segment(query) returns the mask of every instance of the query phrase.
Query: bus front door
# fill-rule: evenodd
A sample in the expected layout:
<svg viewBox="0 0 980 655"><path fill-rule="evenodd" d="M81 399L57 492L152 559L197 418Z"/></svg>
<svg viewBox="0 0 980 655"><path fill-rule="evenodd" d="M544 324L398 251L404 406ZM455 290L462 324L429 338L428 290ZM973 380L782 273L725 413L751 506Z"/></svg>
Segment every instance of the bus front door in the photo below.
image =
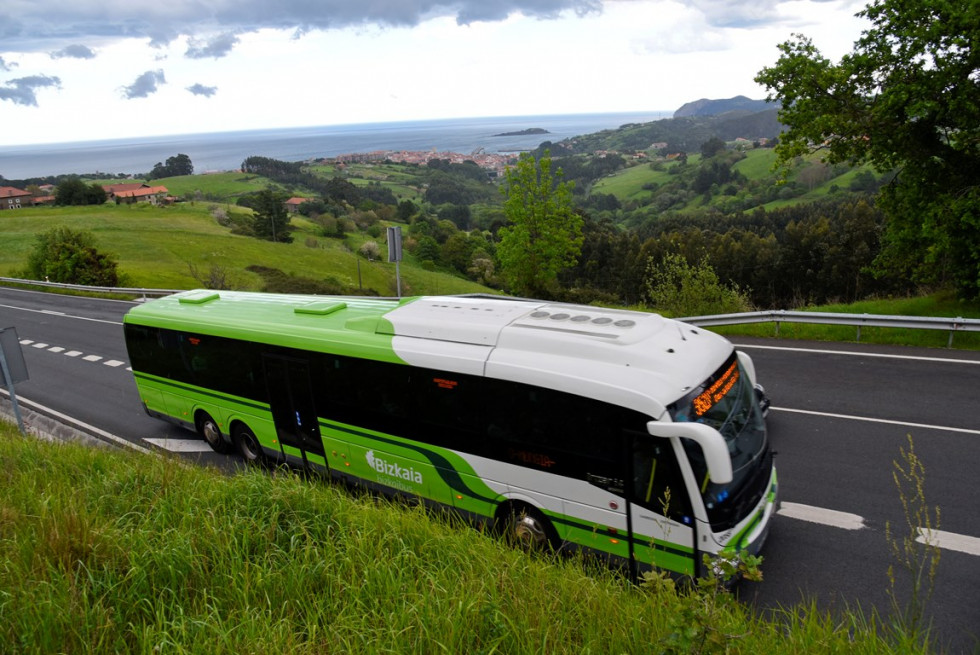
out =
<svg viewBox="0 0 980 655"><path fill-rule="evenodd" d="M631 454L631 475L633 482L628 503L633 555L637 562L684 575L695 575L698 569L696 560L695 523L688 493L670 440L656 439L644 434L628 432L629 450Z"/></svg>
<svg viewBox="0 0 980 655"><path fill-rule="evenodd" d="M273 355L264 355L264 363L270 406L281 451L288 462L301 465L311 470L327 471L327 465L310 378L309 366L306 361Z"/></svg>

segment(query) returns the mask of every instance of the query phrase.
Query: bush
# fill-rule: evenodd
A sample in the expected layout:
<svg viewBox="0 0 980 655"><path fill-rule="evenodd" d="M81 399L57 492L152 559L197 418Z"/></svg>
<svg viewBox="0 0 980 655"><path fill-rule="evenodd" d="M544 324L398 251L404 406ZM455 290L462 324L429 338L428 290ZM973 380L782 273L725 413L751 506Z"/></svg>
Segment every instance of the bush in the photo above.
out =
<svg viewBox="0 0 980 655"><path fill-rule="evenodd" d="M644 285L644 299L659 312L675 316L692 316L735 313L749 311L751 307L747 294L736 285L730 287L722 284L712 267L705 260L693 267L681 254L668 254L659 262L649 258Z"/></svg>
<svg viewBox="0 0 980 655"><path fill-rule="evenodd" d="M34 249L29 255L25 278L62 283L95 286L115 287L120 285L120 276L117 263L113 257L96 249L94 236L88 232L75 231L65 226L61 226L37 235Z"/></svg>

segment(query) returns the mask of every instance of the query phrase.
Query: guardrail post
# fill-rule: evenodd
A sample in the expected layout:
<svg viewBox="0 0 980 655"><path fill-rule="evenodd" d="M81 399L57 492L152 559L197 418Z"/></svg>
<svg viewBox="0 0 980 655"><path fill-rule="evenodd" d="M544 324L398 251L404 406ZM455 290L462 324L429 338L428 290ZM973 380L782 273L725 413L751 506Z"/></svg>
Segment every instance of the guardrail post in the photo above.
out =
<svg viewBox="0 0 980 655"><path fill-rule="evenodd" d="M962 321L963 321L962 317L956 317L953 322L952 326L950 330L948 339L947 348L952 348L954 334L956 329L960 326Z"/></svg>

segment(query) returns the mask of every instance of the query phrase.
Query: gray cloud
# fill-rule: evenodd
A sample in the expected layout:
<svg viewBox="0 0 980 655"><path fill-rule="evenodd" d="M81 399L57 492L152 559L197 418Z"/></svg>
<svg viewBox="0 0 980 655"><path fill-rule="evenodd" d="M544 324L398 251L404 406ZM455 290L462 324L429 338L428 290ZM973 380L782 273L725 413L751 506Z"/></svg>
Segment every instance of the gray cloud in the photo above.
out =
<svg viewBox="0 0 980 655"><path fill-rule="evenodd" d="M196 82L195 84L186 88L186 90L195 95L210 97L214 95L217 91L217 86L206 86Z"/></svg>
<svg viewBox="0 0 980 655"><path fill-rule="evenodd" d="M17 66L16 62L7 63L2 56L0 59L0 71L9 71L13 69L13 68Z"/></svg>
<svg viewBox="0 0 980 655"><path fill-rule="evenodd" d="M7 81L4 87L0 87L0 100L8 100L16 104L28 106L38 106L35 90L39 88L51 87L60 88L61 84L60 79L55 76L35 75Z"/></svg>
<svg viewBox="0 0 980 655"><path fill-rule="evenodd" d="M409 27L436 16L453 16L459 24L501 20L516 12L544 19L553 18L565 10L583 14L601 11L602 0L363 0L354 3L349 0L280 0L272 4L266 0L172 0L166 3L106 3L102 0L74 0L70 4L59 0L33 0L21 4L16 15L0 20L0 40L7 52L48 51L52 43L77 42L86 38L148 38L152 47L164 46L180 35L223 34L217 39L188 50L188 56L221 57L235 44L235 35L266 28L292 29L301 34L308 31L368 25L387 27Z"/></svg>
<svg viewBox="0 0 980 655"><path fill-rule="evenodd" d="M189 43L185 56L192 59L199 59L211 57L216 59L227 55L239 41L238 35L229 32L215 36L208 40L201 40L192 38Z"/></svg>
<svg viewBox="0 0 980 655"><path fill-rule="evenodd" d="M167 83L162 69L155 71L148 71L139 76L132 85L122 87L123 96L127 99L142 98L147 97L158 90L158 85Z"/></svg>
<svg viewBox="0 0 980 655"><path fill-rule="evenodd" d="M753 27L773 22L778 16L776 8L782 0L756 0L752 2L744 2L744 0L683 0L683 4L698 10L703 14L707 23L714 27Z"/></svg>
<svg viewBox="0 0 980 655"><path fill-rule="evenodd" d="M87 59L95 58L96 52L84 45L78 44L72 44L56 52L52 52L50 56L54 59L66 58Z"/></svg>

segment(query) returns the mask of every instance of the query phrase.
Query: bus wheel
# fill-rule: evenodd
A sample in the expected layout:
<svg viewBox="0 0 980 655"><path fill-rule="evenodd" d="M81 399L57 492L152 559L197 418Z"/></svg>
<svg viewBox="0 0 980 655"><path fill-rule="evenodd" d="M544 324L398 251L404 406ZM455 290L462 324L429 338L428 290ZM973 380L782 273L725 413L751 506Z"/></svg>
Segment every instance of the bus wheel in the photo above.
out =
<svg viewBox="0 0 980 655"><path fill-rule="evenodd" d="M218 453L225 453L229 451L230 446L223 438L216 422L210 415L205 412L201 412L197 415L196 426L198 432L213 450Z"/></svg>
<svg viewBox="0 0 980 655"><path fill-rule="evenodd" d="M244 424L240 424L235 428L234 435L234 441L239 452L246 462L250 464L261 464L264 460L264 455L260 443L252 430Z"/></svg>
<svg viewBox="0 0 980 655"><path fill-rule="evenodd" d="M536 551L543 551L551 549L554 545L551 536L551 527L546 518L537 509L527 506L512 507L505 528L505 537L513 543L527 550Z"/></svg>

